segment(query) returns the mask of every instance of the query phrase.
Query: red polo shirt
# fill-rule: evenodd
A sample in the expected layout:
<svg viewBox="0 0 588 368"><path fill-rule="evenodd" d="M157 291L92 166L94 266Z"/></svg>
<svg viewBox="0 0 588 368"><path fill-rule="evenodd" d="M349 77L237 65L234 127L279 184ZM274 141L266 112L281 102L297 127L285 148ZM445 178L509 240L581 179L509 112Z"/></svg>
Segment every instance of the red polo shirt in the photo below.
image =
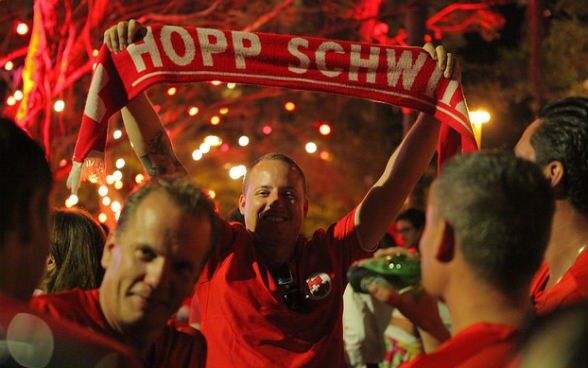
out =
<svg viewBox="0 0 588 368"><path fill-rule="evenodd" d="M99 302L99 290L85 290L76 289L68 291L52 294L41 295L33 297L31 301L31 307L46 313L57 319L73 321L81 326L85 326L96 332L120 341L122 340L121 336L109 326L102 312ZM145 362L145 367L203 367L206 355L206 343L200 332L182 324L171 321L163 329L162 333L154 343Z"/></svg>
<svg viewBox="0 0 588 368"><path fill-rule="evenodd" d="M584 251L578 257L575 262L565 274L560 281L549 289L544 289L549 277L549 269L545 261L535 275L531 285L531 295L533 299L535 311L539 315L544 315L561 306L564 306L588 300L588 251Z"/></svg>
<svg viewBox="0 0 588 368"><path fill-rule="evenodd" d="M472 325L456 334L449 340L444 343L435 351L429 354L423 354L402 365L401 368L456 367L463 368L493 368L507 366L517 346L517 335L515 327L499 324L481 322Z"/></svg>
<svg viewBox="0 0 588 368"><path fill-rule="evenodd" d="M303 302L305 312L289 310L274 278L257 253L251 234L240 224L223 222L220 227L218 246L197 284L197 295L200 303L201 327L209 345L207 367L345 367L342 332L342 296L347 283L346 272L352 261L370 255L360 248L354 225L354 210L340 221L326 230L318 229L310 239L300 238L289 266L300 292L309 295Z"/></svg>

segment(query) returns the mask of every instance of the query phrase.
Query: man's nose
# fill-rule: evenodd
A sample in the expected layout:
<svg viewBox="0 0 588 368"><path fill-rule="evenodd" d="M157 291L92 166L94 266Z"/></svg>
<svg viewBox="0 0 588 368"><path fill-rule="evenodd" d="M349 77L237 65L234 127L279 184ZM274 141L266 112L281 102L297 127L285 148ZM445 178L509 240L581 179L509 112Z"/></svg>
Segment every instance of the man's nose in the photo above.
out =
<svg viewBox="0 0 588 368"><path fill-rule="evenodd" d="M169 268L167 263L163 257L159 257L148 264L145 278L145 282L153 288L159 288L166 285L169 280Z"/></svg>

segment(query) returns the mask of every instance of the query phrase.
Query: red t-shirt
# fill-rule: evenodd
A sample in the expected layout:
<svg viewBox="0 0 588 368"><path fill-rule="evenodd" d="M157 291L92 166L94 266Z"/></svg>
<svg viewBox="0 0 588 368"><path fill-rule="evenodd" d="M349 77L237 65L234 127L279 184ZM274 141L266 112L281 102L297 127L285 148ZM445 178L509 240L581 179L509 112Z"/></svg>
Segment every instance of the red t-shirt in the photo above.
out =
<svg viewBox="0 0 588 368"><path fill-rule="evenodd" d="M0 366L5 367L35 366L52 367L142 367L140 361L130 349L117 342L67 321L57 321L49 316L33 310L28 306L21 302L0 294L0 339L2 346L0 350Z"/></svg>
<svg viewBox="0 0 588 368"><path fill-rule="evenodd" d="M240 224L222 222L220 226L218 246L197 284L197 296L200 302L201 328L208 342L208 367L345 367L342 332L342 297L347 282L346 273L352 261L370 255L362 250L355 231L353 211L326 230L318 229L310 239L300 238L289 266L300 290L307 290L309 297L304 300L305 312L298 312L288 309L277 283L257 252L251 234Z"/></svg>
<svg viewBox="0 0 588 368"><path fill-rule="evenodd" d="M99 302L99 290L85 290L75 289L54 294L41 295L33 297L31 301L31 306L58 319L72 321L114 339L121 341L121 336L109 326L102 312ZM206 342L200 332L178 322L170 321L154 344L144 364L149 367L204 367L206 355Z"/></svg>
<svg viewBox="0 0 588 368"><path fill-rule="evenodd" d="M493 368L506 366L510 361L517 346L517 331L514 327L500 324L480 322L470 326L456 334L449 340L444 343L435 351L429 354L423 354L402 365L401 368L456 367L463 368Z"/></svg>
<svg viewBox="0 0 588 368"><path fill-rule="evenodd" d="M537 315L544 315L552 311L558 307L572 304L588 300L588 250L581 253L575 262L565 274L560 281L549 289L544 289L549 277L549 270L548 265L544 262L535 275L531 285L531 295L533 299L535 311Z"/></svg>

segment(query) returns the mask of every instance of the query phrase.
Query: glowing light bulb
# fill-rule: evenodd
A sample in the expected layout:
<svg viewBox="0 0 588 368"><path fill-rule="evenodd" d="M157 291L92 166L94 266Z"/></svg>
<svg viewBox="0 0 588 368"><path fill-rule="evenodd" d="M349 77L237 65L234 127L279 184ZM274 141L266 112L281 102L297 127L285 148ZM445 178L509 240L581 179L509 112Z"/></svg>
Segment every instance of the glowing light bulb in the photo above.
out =
<svg viewBox="0 0 588 368"><path fill-rule="evenodd" d="M267 125L265 125L262 129L263 134L267 135L271 134L273 130L271 126Z"/></svg>
<svg viewBox="0 0 588 368"><path fill-rule="evenodd" d="M22 100L23 96L23 95L22 91L18 90L16 90L13 95L16 100L18 101Z"/></svg>
<svg viewBox="0 0 588 368"><path fill-rule="evenodd" d="M240 136L238 140L238 144L243 147L247 146L248 145L250 141L249 137L245 136Z"/></svg>
<svg viewBox="0 0 588 368"><path fill-rule="evenodd" d="M105 213L101 213L98 215L98 219L100 223L105 223L108 219L107 215Z"/></svg>
<svg viewBox="0 0 588 368"><path fill-rule="evenodd" d="M125 165L126 163L124 159L122 158L120 158L116 160L115 165L118 169L122 169Z"/></svg>
<svg viewBox="0 0 588 368"><path fill-rule="evenodd" d="M319 132L320 134L325 136L330 134L331 132L331 128L329 124L324 123L322 124L321 124L319 128Z"/></svg>
<svg viewBox="0 0 588 368"><path fill-rule="evenodd" d="M199 149L203 154L210 152L210 145L208 143L204 142L200 144Z"/></svg>
<svg viewBox="0 0 588 368"><path fill-rule="evenodd" d="M308 142L305 146L305 148L306 152L312 154L316 152L317 150L317 145L313 142Z"/></svg>
<svg viewBox="0 0 588 368"><path fill-rule="evenodd" d="M319 157L323 160L329 160L330 158L330 153L327 151L324 150L320 152Z"/></svg>
<svg viewBox="0 0 588 368"><path fill-rule="evenodd" d="M222 84L222 82L218 80L214 80L210 82L213 86L220 86L218 85Z"/></svg>
<svg viewBox="0 0 588 368"><path fill-rule="evenodd" d="M214 199L216 196L216 192L214 190L210 189L209 191L208 189L208 193L207 191L209 197L212 199Z"/></svg>
<svg viewBox="0 0 588 368"><path fill-rule="evenodd" d="M199 110L199 108L195 106L193 106L189 108L188 111L189 116L194 116L198 114Z"/></svg>
<svg viewBox="0 0 588 368"><path fill-rule="evenodd" d="M215 115L211 117L210 122L212 125L216 125L220 124L220 117Z"/></svg>
<svg viewBox="0 0 588 368"><path fill-rule="evenodd" d="M107 195L108 193L108 187L104 185L103 185L99 187L98 191L99 195L103 197Z"/></svg>
<svg viewBox="0 0 588 368"><path fill-rule="evenodd" d="M114 188L118 190L122 189L123 185L123 182L119 180L114 183Z"/></svg>
<svg viewBox="0 0 588 368"><path fill-rule="evenodd" d="M57 100L54 104L54 110L57 112L62 112L64 110L65 106L65 102L62 100Z"/></svg>
<svg viewBox="0 0 588 368"><path fill-rule="evenodd" d="M213 135L208 135L210 136L205 137L204 142L205 143L211 146L219 146L222 144L222 140L217 136Z"/></svg>
<svg viewBox="0 0 588 368"><path fill-rule="evenodd" d="M6 100L6 104L9 106L12 106L16 104L16 100L13 96L9 96Z"/></svg>
<svg viewBox="0 0 588 368"><path fill-rule="evenodd" d="M198 161L198 160L202 159L203 155L203 153L198 149L197 149L192 152L192 157L194 161Z"/></svg>
<svg viewBox="0 0 588 368"><path fill-rule="evenodd" d="M113 201L110 206L111 210L114 212L119 212L121 210L121 206L120 202L116 201Z"/></svg>
<svg viewBox="0 0 588 368"><path fill-rule="evenodd" d="M294 103L289 101L290 102L286 102L284 105L285 110L290 111L290 112L295 110L296 106Z"/></svg>
<svg viewBox="0 0 588 368"><path fill-rule="evenodd" d="M245 175L247 170L245 166L243 165L238 165L231 167L229 171L229 175L232 179L236 180Z"/></svg>
<svg viewBox="0 0 588 368"><path fill-rule="evenodd" d="M104 196L102 200L102 204L105 206L109 206L111 202L111 198L107 196Z"/></svg>
<svg viewBox="0 0 588 368"><path fill-rule="evenodd" d="M23 36L27 34L29 30L29 26L25 23L24 22L20 22L16 27L16 31L19 35Z"/></svg>
<svg viewBox="0 0 588 368"><path fill-rule="evenodd" d="M137 184L141 184L143 182L145 178L143 174L140 173L135 176L135 181Z"/></svg>
<svg viewBox="0 0 588 368"><path fill-rule="evenodd" d="M122 136L122 131L119 129L115 129L117 130L114 130L113 134L113 138L116 140L120 139Z"/></svg>
<svg viewBox="0 0 588 368"><path fill-rule="evenodd" d="M170 96L172 96L176 94L177 90L177 88L175 87L171 87L167 90L167 94Z"/></svg>
<svg viewBox="0 0 588 368"><path fill-rule="evenodd" d="M5 67L4 65L5 70L10 71L14 68L14 63L12 61L8 61L7 63L6 61Z"/></svg>
<svg viewBox="0 0 588 368"><path fill-rule="evenodd" d="M224 108L220 108L219 111L220 114L223 115L227 114L229 112L229 108L227 107L222 107Z"/></svg>
<svg viewBox="0 0 588 368"><path fill-rule="evenodd" d="M236 87L236 83L230 82L228 83L227 84L227 88L230 89L234 89Z"/></svg>

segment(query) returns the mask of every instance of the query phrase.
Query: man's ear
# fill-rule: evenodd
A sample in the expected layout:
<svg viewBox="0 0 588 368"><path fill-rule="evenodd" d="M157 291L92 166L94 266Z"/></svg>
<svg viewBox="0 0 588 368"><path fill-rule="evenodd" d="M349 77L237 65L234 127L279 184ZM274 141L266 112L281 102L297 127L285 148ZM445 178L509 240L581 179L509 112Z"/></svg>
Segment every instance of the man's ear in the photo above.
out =
<svg viewBox="0 0 588 368"><path fill-rule="evenodd" d="M239 198L239 200L238 204L240 212L243 215L245 215L245 208L246 200L244 194L241 194Z"/></svg>
<svg viewBox="0 0 588 368"><path fill-rule="evenodd" d="M441 242L437 250L436 259L441 262L444 263L450 262L454 258L455 252L455 245L454 232L451 226L447 221L443 220L444 224L443 233L442 237Z"/></svg>
<svg viewBox="0 0 588 368"><path fill-rule="evenodd" d="M112 263L115 256L113 253L115 249L116 245L114 241L115 236L111 233L109 235L105 245L104 248L101 260L101 264L103 269L107 269L111 264Z"/></svg>
<svg viewBox="0 0 588 368"><path fill-rule="evenodd" d="M565 178L565 169L563 165L560 161L551 161L543 168L543 172L546 177L550 182L555 192L556 198L562 198L566 192L564 176Z"/></svg>

